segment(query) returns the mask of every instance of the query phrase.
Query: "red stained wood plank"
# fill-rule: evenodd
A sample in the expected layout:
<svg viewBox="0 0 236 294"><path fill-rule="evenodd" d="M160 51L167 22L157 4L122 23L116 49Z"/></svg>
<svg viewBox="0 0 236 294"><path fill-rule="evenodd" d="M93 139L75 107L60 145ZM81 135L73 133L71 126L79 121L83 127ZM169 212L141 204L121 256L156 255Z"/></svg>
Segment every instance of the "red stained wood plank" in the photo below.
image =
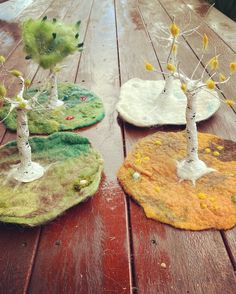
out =
<svg viewBox="0 0 236 294"><path fill-rule="evenodd" d="M231 19L223 14L222 12L215 8L212 8L209 14L207 15L210 4L206 1L198 0L183 0L184 3L195 13L200 17L198 18L204 18L204 20L218 35L226 44L228 46L235 52L236 50L236 39L231 36L236 33L236 23Z"/></svg>
<svg viewBox="0 0 236 294"><path fill-rule="evenodd" d="M36 0L38 1L33 1L33 3L28 7L23 10L17 17L13 19L9 22L0 18L0 54L6 56L10 56L11 54L21 41L20 25L19 22L29 18L40 18L43 14L43 13L47 11L48 8L54 0ZM9 1L8 5L12 5Z"/></svg>
<svg viewBox="0 0 236 294"><path fill-rule="evenodd" d="M26 293L37 248L41 228L39 227L33 229L25 228L19 226L0 224L0 252L3 252L0 257L0 293ZM33 77L37 68L37 66L31 63L26 63L24 59L24 55L22 51L22 45L20 45L7 62L7 66L21 69L26 75ZM64 2L58 0L53 3L47 11L47 15L50 17L58 17L63 18L70 6L71 2L67 2L66 6L61 4ZM15 133L7 132L2 142L4 143L15 138ZM38 14L42 12L42 7L40 4ZM1 125L1 134L4 133L4 127ZM16 85L12 88L12 92L16 92ZM34 13L38 12L34 8Z"/></svg>
<svg viewBox="0 0 236 294"><path fill-rule="evenodd" d="M220 54L220 67L221 71L227 75L229 74L229 63L235 61L235 55L233 51L225 44L211 28L204 24L197 30L203 35L205 32L209 38L209 48L205 55L203 62L204 67L210 59L215 55L215 47L217 54ZM186 18L183 18L183 15L188 15L190 10L182 0L178 0L174 2L170 0L159 0L159 1L169 16L176 15L176 20L180 26L180 27L184 27L188 21ZM197 38L194 34L188 37L187 36L187 41L199 59L202 52L202 42L201 37ZM234 85L235 81L235 76L228 83L220 85L220 87L223 91L226 98L234 99L236 102L235 93L235 89ZM203 20L193 13L191 22L192 27L197 27L201 22ZM236 110L235 104L232 108ZM236 33L235 29L232 34Z"/></svg>
<svg viewBox="0 0 236 294"><path fill-rule="evenodd" d="M223 232L223 234L225 238L226 244L228 247L229 252L231 255L231 260L234 267L235 273L236 271L236 228L234 228L234 229Z"/></svg>
<svg viewBox="0 0 236 294"><path fill-rule="evenodd" d="M40 228L34 228L30 229L17 226L0 223L0 228L0 293L13 293L15 294L26 293L26 291L32 267L37 246L38 239L40 234ZM4 144L11 140L15 139L15 133L7 132L2 143Z"/></svg>
<svg viewBox="0 0 236 294"><path fill-rule="evenodd" d="M33 263L35 250L36 250L37 243L36 241L39 236L39 229L37 228L34 229L22 228L16 226L0 224L0 248L1 252L0 259L0 267L1 271L0 276L1 280L0 285L0 293L6 293L8 294L13 293L15 294L26 293L26 288L28 283L30 271Z"/></svg>
<svg viewBox="0 0 236 294"><path fill-rule="evenodd" d="M133 236L133 247L136 287L139 293L234 293L236 283L233 269L222 239L220 233L215 231L194 232L177 230L171 227L146 218L141 208L132 201L130 202L131 214L131 220ZM132 77L138 76L142 78L147 78L147 74L143 71L143 62L140 62L141 57L146 53L147 41L147 36L142 22L142 18L139 13L140 8L143 17L149 29L155 24L151 22L169 25L169 21L160 5L155 1L141 0L138 7L136 1L116 1L119 48L120 58L121 80L123 82ZM150 129L139 129L125 124L125 141L127 150L130 150L132 146L136 141L149 133L160 130L173 130L178 129L173 127L162 127ZM182 53L188 60L189 64L194 63L196 58L186 45ZM208 121L205 127L200 129L211 132L217 119L215 118ZM159 59L163 60L165 56L165 51L160 48L156 52ZM136 61L142 65L135 69L133 64ZM131 42L134 40L133 46L126 47L127 42ZM220 130L224 136L228 136L223 127ZM166 264L167 268L165 269L160 266L162 262ZM230 109L228 111L233 118L233 113ZM158 44L154 44L154 48L157 49ZM235 130L232 123L232 132ZM150 44L148 51L152 50ZM233 138L235 135L230 133ZM130 17L135 14L134 18ZM224 127L227 127L226 122Z"/></svg>
<svg viewBox="0 0 236 294"><path fill-rule="evenodd" d="M235 114L230 113L228 107L222 105L220 110L214 118L213 122L209 124L201 123L200 126L200 130L207 131L214 134L222 136L224 138L229 139L236 140L236 118ZM217 47L217 52L222 49L223 58L222 62L225 62L224 66L226 67L229 63L229 59L233 57L235 60L235 55L232 55L229 50L230 50L219 38L217 34L213 33L206 25L202 25L201 32L205 32L211 37L213 44ZM175 1L174 3L168 0L164 1L160 0L163 6L168 12L171 16L176 9L176 16L179 17L182 9L182 13L187 13L188 9L185 4L183 4L181 0ZM236 228L227 233L222 232L223 236L224 236L229 247L229 253L235 266L236 262L235 246L236 240ZM223 87L220 88L226 93L226 97L230 97L235 98L235 89L234 85L235 81L235 76L233 76L231 83L227 84ZM200 58L200 54L194 37L190 37L192 38L188 38L188 42L193 49L196 55ZM193 25L200 24L199 17L195 16L192 21ZM233 31L232 29L232 37L236 31L236 24ZM220 19L224 19L222 14ZM234 105L234 110L236 109Z"/></svg>
<svg viewBox="0 0 236 294"><path fill-rule="evenodd" d="M76 132L89 138L93 146L102 153L104 160L104 178L96 195L88 201L66 212L64 216L44 227L41 236L37 255L29 289L29 293L43 293L47 292L64 293L130 293L129 252L129 246L126 215L126 205L124 195L116 180L116 172L123 159L123 151L121 131L116 123L116 116L114 109L119 89L119 77L117 56L115 18L113 0L96 0L93 5L88 28L82 28L83 35L85 31L85 49L82 54L81 59L79 54L68 59L66 63L66 67L61 76L62 80L75 81L92 90L102 97L106 108L106 116L103 121L95 126ZM82 11L74 7L67 16L70 21L74 21L76 17L83 18L89 18L89 11L92 1L79 1L84 8ZM78 62L79 67L77 79L76 76ZM36 78L40 78L40 73Z"/></svg>

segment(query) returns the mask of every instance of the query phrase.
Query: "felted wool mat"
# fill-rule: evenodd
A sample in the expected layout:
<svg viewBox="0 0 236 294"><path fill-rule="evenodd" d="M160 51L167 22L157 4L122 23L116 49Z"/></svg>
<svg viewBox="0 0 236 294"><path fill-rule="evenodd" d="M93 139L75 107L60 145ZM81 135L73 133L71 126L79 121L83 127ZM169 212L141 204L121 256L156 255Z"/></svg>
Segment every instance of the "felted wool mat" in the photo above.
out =
<svg viewBox="0 0 236 294"><path fill-rule="evenodd" d="M39 225L54 219L69 208L85 200L96 192L100 182L103 165L103 161L99 153L91 147L90 143L87 138L82 137L74 133L62 133L55 133L47 137L34 137L30 139L30 143L32 150L32 156L34 161L40 163L43 167L47 168L43 177L30 183L19 183L14 180L7 181L7 175L12 165L19 162L18 152L15 141L10 142L0 148L0 222L14 223L31 226Z"/></svg>
<svg viewBox="0 0 236 294"><path fill-rule="evenodd" d="M105 114L102 100L93 93L86 89L80 88L77 84L67 83L58 83L58 96L60 100L64 101L64 105L53 110L47 109L43 109L40 111L30 111L28 114L29 128L30 134L50 134L59 131L72 130L78 128L86 127L95 124L104 118ZM13 111L4 122L5 126L12 131L16 131L16 111ZM9 111L9 104L5 104L4 107L0 108L0 119L4 119ZM46 91L39 96L39 102L43 107L48 99L48 92ZM35 95L39 89L36 88L30 88L24 96L26 98Z"/></svg>
<svg viewBox="0 0 236 294"><path fill-rule="evenodd" d="M117 110L122 118L130 124L140 127L150 127L156 125L181 125L186 124L186 115L185 115L187 103L187 99L181 88L180 80L174 80L173 94L163 98L158 97L165 85L165 81L160 80L156 81L137 79L139 78L133 78L123 84L121 88L119 101L117 105ZM201 90L196 97L196 122L205 120L212 116L218 109L220 105L220 102L218 97L216 91L207 91Z"/></svg>
<svg viewBox="0 0 236 294"><path fill-rule="evenodd" d="M176 172L176 160L182 160L186 155L186 145L185 132L167 133L163 132L159 132L152 135L148 136L138 141L134 148L128 155L118 173L118 179L127 194L134 198L143 208L147 217L169 224L177 228L193 230L216 229L231 229L236 223L236 143L229 140L225 140L211 134L199 133L199 156L208 166L218 171L206 175L196 181L196 187L189 181L179 182Z"/></svg>

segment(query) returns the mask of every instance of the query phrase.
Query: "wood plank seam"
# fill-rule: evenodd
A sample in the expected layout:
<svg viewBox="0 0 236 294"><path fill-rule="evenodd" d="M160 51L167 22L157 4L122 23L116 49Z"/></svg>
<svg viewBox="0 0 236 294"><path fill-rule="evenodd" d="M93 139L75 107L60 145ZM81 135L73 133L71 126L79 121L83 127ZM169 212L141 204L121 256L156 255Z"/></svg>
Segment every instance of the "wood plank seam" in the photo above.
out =
<svg viewBox="0 0 236 294"><path fill-rule="evenodd" d="M216 34L219 39L228 47L229 47L232 52L235 53L236 53L236 51L228 44L226 42L221 36L222 35L220 35L214 30L213 29L206 21L204 21L205 25L209 27L211 31L212 30L214 33L215 34ZM193 9L189 8L189 7L186 2L185 0L181 0L188 8L188 9L192 11L193 14L197 16L197 15L194 11ZM225 15L221 12L224 17L228 17ZM212 8L215 9L217 8ZM209 6L210 8L210 5Z"/></svg>
<svg viewBox="0 0 236 294"><path fill-rule="evenodd" d="M130 200L129 196L125 194L126 215L127 225L127 239L129 243L128 253L129 257L129 262L130 270L129 268L130 278L130 288L134 294L137 293L137 283L135 265L133 257L134 253L133 238L132 228L131 215L130 204ZM121 88L121 75L120 64L119 43L118 32L117 19L116 0L114 0L115 23L116 33L117 58L118 62L119 80L119 84ZM125 122L121 119L120 119L118 115L118 123L121 130L123 153L124 158L126 157L127 153L125 139Z"/></svg>
<svg viewBox="0 0 236 294"><path fill-rule="evenodd" d="M198 55L197 54L194 50L190 43L187 41L186 37L182 36L182 37L186 43L192 51L195 56L199 59ZM169 14L167 10L159 0L156 0L161 6L164 10L170 19L171 19L171 15ZM236 113L236 110L233 104L232 106L229 107L233 110L234 113ZM208 25L204 22L210 29L213 33L214 34L218 36ZM224 99L228 99L227 98L223 92L221 92L221 93L224 98ZM210 76L211 76L208 70L206 68L206 72L210 78ZM201 62L200 62L200 63L203 68L205 67L202 60ZM216 86L220 92L220 88L217 84ZM189 7L188 9L190 10ZM183 0L179 0L181 1Z"/></svg>
<svg viewBox="0 0 236 294"><path fill-rule="evenodd" d="M11 49L9 53L6 57L6 61L9 59L14 52L19 46L22 42L22 39L19 40L19 41L12 50ZM52 1L49 5L39 16L39 18L44 15L50 6L51 5L56 1L58 0L53 0L55 1ZM17 20L19 19L19 15L16 19ZM22 14L24 11L23 9Z"/></svg>
<svg viewBox="0 0 236 294"><path fill-rule="evenodd" d="M231 262L233 268L235 272L236 275L236 261L231 249L229 245L229 243L226 235L224 231L220 231L221 235L222 238L226 249L228 255Z"/></svg>
<svg viewBox="0 0 236 294"><path fill-rule="evenodd" d="M20 45L22 43L22 39L20 39L20 41L16 43L13 49L11 50L10 51L8 55L6 57L6 61L10 58L15 51ZM40 17L46 13L46 12L49 8L56 0L54 0L54 2L53 0L42 13L39 17ZM4 131L4 133L0 141L0 145L1 145L4 139L7 132L6 128ZM32 77L34 78L38 70L37 68L35 75ZM25 12L23 11L20 13L22 14ZM17 20L19 17L18 15Z"/></svg>
<svg viewBox="0 0 236 294"><path fill-rule="evenodd" d="M90 20L93 6L94 4L94 0L93 0L91 4L91 5L88 18L85 31L83 41L81 42L84 42L86 38L88 30ZM74 80L74 82L75 84L78 77L79 69L82 56L83 52L84 51L82 51L79 57L79 59L76 72Z"/></svg>
<svg viewBox="0 0 236 294"><path fill-rule="evenodd" d="M41 225L38 229L36 237L34 241L34 245L33 247L31 256L28 271L27 269L26 277L24 282L24 286L22 290L23 292L21 293L27 293L28 288L30 283L31 278L35 262L38 251L38 249L40 242L40 237L42 232L42 228ZM19 46L20 46L22 42L22 38L10 52L6 59L8 60ZM39 15L39 18L46 13L47 13L48 9L50 9L51 5L52 5L58 1L56 0L52 1L51 2L43 12L43 13ZM39 70L39 66L38 66L34 73L32 78L32 82L33 82ZM5 128L4 132L4 136L1 139L0 144L2 143L4 139L6 134L7 134L7 130ZM64 16L62 17L64 18L69 10L70 10L70 6L69 5Z"/></svg>
<svg viewBox="0 0 236 294"><path fill-rule="evenodd" d="M224 232L224 231L221 230L220 233L223 243L229 259L231 263L234 270L235 272L236 268L236 262L229 245L228 246L227 238ZM169 17L171 20L171 17L167 10L166 9L161 2L157 0L166 13ZM196 57L199 59L197 54L196 54L194 50L186 39L183 37L190 48ZM233 107L230 107L235 114L236 112ZM223 97L226 99L225 95L222 92ZM201 65L204 67L203 63L201 61ZM209 73L207 70L207 74L209 75ZM210 29L215 33L211 28ZM219 87L218 88L219 90Z"/></svg>
<svg viewBox="0 0 236 294"><path fill-rule="evenodd" d="M172 293L173 289L171 285L171 273L168 277L164 272L168 271L161 269L158 273L159 275L155 277L155 274L152 275L153 271L149 273L149 275L145 273L145 269L142 268L144 263L140 257L140 253L147 254L148 258L146 258L146 262L151 263L152 261L157 259L155 255L151 254L153 249L151 246L147 246L146 251L148 248L151 252L143 252L142 249L144 249L144 244L148 243L148 240L142 240L142 235L143 234L139 233L141 229L139 225L136 225L136 229L134 225L133 230L134 235L135 255L136 260L135 261L136 268L139 272L136 273L138 281L139 291L143 293L158 293L154 287L158 288L163 287L160 293ZM145 32L140 23L138 16L134 13L136 9L135 0L131 5L129 1L122 1L121 8L120 16L121 20L127 21L128 17L135 15L135 19L130 20L130 25L131 31L125 30L125 26L120 25L121 31L121 51L120 49L121 55L121 59L124 59L129 64L129 60L126 60L128 54L128 51L124 49L123 58L122 55L122 46L126 46L125 42L132 34L132 30L137 31L142 29L142 33L146 33ZM219 236L219 232L208 232L210 233L205 232L198 234L192 234L190 232L186 234L189 240L190 241L184 241L180 244L180 248L185 248L186 245L191 245L189 250L198 249L194 247L197 243L192 242L192 239L197 241L199 235L202 240L209 242L213 246L217 240L220 246L219 250L220 250L224 257L223 259L229 270L228 272L232 282L232 277L233 273L230 262L226 253L224 244L223 244L221 236ZM135 213L132 211L132 217L133 225L138 221L143 218L142 222L146 224L146 228L152 227L152 231L150 231L155 237L150 240L152 242L153 240L153 247L158 247L156 241L159 237L162 241L162 229L168 233L168 239L176 241L176 237L178 238L186 233L185 232L181 233L174 229L164 225L160 225L160 232L158 232L158 228L159 224L146 220L144 213L139 213L137 218L133 220L133 216L134 218L136 211L140 212L141 208L136 205L131 201L132 205L131 207L133 211L135 208ZM173 261L169 261L167 252L164 251L166 246L170 251L172 245L166 244L163 241L163 245L166 245L163 250L159 250L161 255L157 257L161 260L169 262L178 261L180 254L177 253L172 255ZM187 261L185 259L180 266L180 271L186 278L186 275L188 280L185 285L185 289L188 290L187 293L189 293L189 286L190 287L195 290L200 285L196 282L191 280L192 276L190 273L189 277L184 270L181 271L181 266L183 269L183 264ZM126 137L126 141L129 140L131 141L129 145L131 145L132 141L132 132L137 135L133 137L139 137L149 131L141 131L141 134L137 129L130 126L127 124ZM181 273L179 276L178 268L174 265L172 265L173 271L173 278L172 282L177 285L176 289L180 291L181 285L177 282L181 280ZM121 62L121 71L124 67L122 74L122 81L132 77L129 70L130 68L132 73L132 61L129 69L128 65L126 68L126 63L122 64ZM215 260L215 255L210 252L209 256L214 261L213 264L212 269L218 269L218 262L219 261ZM137 45L142 45L143 40L144 43L144 39L141 35L139 39L143 38L142 42L133 43ZM202 254L206 254L206 250L205 252L203 248L202 253L197 254L199 258ZM187 254L186 259L190 258L191 261L191 256L192 252L190 251L190 254ZM156 265L153 261L152 265L158 266L156 268L157 272L159 263L156 261ZM214 283L215 289L219 289L217 283ZM217 249L215 245L214 249L216 254L218 251L218 247ZM171 232L176 236L171 239ZM165 281L164 278L167 276L170 280ZM223 282L224 280L227 286L227 280L223 277ZM143 53L142 50L138 50L137 49L138 53ZM193 61L195 58L190 51L192 57ZM143 1L144 3L148 5L148 1ZM205 263L202 259L202 264L199 265L201 266ZM191 293L201 293L197 292L191 291ZM131 48L131 54L135 55L134 54ZM124 43L122 43L122 36L124 40ZM136 69L135 74L140 69ZM192 268L190 265L189 269L192 270ZM206 269L203 267L202 272ZM125 77L123 80L123 72ZM145 73L141 75L145 77ZM207 283L206 279L203 283ZM201 275L198 271L198 276ZM118 25L120 22L118 18ZM151 50L150 45L148 49ZM130 10L128 9L130 4ZM138 32L137 34L138 38L139 36ZM127 150L130 148L127 146ZM228 283L229 286L232 283ZM165 14L164 11L161 13ZM216 293L221 293L219 292L213 292ZM140 54L135 57L140 56ZM154 131L158 129L155 128ZM209 236L209 241L207 239ZM160 245L162 242L160 240ZM161 275L163 271L163 276ZM125 14L125 17L122 16ZM168 20L165 21L168 23ZM131 60L134 61L134 58ZM204 247L207 249L207 246ZM154 235L155 231L156 235ZM151 237L151 235L147 235ZM179 293L178 291L175 293ZM145 257L142 258L145 259ZM126 14L127 11L127 16ZM130 135L131 132L131 137ZM205 292L200 292L203 293ZM169 288L169 292L168 291Z"/></svg>
<svg viewBox="0 0 236 294"><path fill-rule="evenodd" d="M39 229L35 243L34 249L32 253L32 256L29 270L28 271L25 283L24 291L23 292L24 294L28 292L28 290L30 283L34 267L36 258L37 258L38 250L43 229L41 225L39 228ZM33 76L32 80L32 84L40 68L40 66L38 66ZM45 13L53 3L57 1L57 0L53 1L51 3L44 12ZM64 19L70 9L70 6L69 6L63 18ZM87 26L84 38L85 40L87 30ZM91 6L90 13L91 13L93 2ZM72 2L77 1L75 0ZM94 0L93 1L94 3ZM87 25L88 27L88 24ZM80 57L81 59L81 56Z"/></svg>
<svg viewBox="0 0 236 294"><path fill-rule="evenodd" d="M40 241L40 237L42 232L42 227L41 225L38 229L37 235L34 246L32 253L30 265L29 270L28 270L25 282L25 285L23 290L23 294L26 294L28 289L32 274L33 269L35 262L34 264L38 250L39 245Z"/></svg>

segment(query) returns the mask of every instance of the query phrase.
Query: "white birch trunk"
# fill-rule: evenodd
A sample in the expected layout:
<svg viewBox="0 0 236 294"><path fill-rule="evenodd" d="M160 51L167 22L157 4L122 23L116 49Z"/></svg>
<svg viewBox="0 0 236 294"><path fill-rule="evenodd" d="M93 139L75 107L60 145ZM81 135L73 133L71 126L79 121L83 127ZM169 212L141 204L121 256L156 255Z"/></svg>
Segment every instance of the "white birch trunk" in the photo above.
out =
<svg viewBox="0 0 236 294"><path fill-rule="evenodd" d="M168 110L170 106L176 99L174 95L174 89L176 86L174 76L170 74L171 75L168 75L164 83L164 87L161 92L157 97L158 103L159 108L163 111L168 111Z"/></svg>
<svg viewBox="0 0 236 294"><path fill-rule="evenodd" d="M16 180L20 182L30 182L35 180L43 176L45 170L39 163L32 162L31 155L31 148L29 142L29 133L27 113L30 108L27 100L24 100L23 96L24 90L24 82L22 88L22 89L18 95L26 105L26 107L22 108L18 107L16 108L17 114L17 145L20 159L20 163L13 168L11 172L11 176Z"/></svg>
<svg viewBox="0 0 236 294"><path fill-rule="evenodd" d="M50 92L48 100L48 107L52 109L54 109L63 105L64 103L64 102L58 99L58 93L57 78L57 74L52 71L50 71Z"/></svg>
<svg viewBox="0 0 236 294"><path fill-rule="evenodd" d="M28 121L27 116L27 110L25 109L17 109L17 145L19 153L20 160L21 162L19 168L24 169L28 166L31 165L31 148L28 141L29 137Z"/></svg>
<svg viewBox="0 0 236 294"><path fill-rule="evenodd" d="M190 92L185 93L187 97L186 120L186 128L187 150L187 157L183 160L177 163L177 174L181 180L191 180L195 186L195 181L202 176L215 170L207 167L205 163L199 159L198 154L198 139L197 135L196 116L196 96L191 94Z"/></svg>
<svg viewBox="0 0 236 294"><path fill-rule="evenodd" d="M164 98L164 99L168 96L169 96L173 95L174 83L174 76L172 75L168 75L165 81L165 85L163 90L162 91L159 96L160 98Z"/></svg>

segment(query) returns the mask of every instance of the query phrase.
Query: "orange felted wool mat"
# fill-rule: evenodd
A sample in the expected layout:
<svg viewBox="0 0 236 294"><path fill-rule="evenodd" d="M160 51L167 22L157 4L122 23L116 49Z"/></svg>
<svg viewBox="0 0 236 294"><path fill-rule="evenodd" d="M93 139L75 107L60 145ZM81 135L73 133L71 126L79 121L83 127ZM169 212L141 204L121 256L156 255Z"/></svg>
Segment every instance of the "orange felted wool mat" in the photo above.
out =
<svg viewBox="0 0 236 294"><path fill-rule="evenodd" d="M169 224L177 228L194 230L215 229L231 229L236 223L236 142L225 140L210 134L199 133L199 157L210 167L217 170L198 179L195 186L189 181L179 182L176 172L176 161L184 158L186 154L186 141L184 132L170 133L158 132L139 141L127 157L124 163L118 173L118 178L125 191L132 197L143 207L147 217Z"/></svg>

